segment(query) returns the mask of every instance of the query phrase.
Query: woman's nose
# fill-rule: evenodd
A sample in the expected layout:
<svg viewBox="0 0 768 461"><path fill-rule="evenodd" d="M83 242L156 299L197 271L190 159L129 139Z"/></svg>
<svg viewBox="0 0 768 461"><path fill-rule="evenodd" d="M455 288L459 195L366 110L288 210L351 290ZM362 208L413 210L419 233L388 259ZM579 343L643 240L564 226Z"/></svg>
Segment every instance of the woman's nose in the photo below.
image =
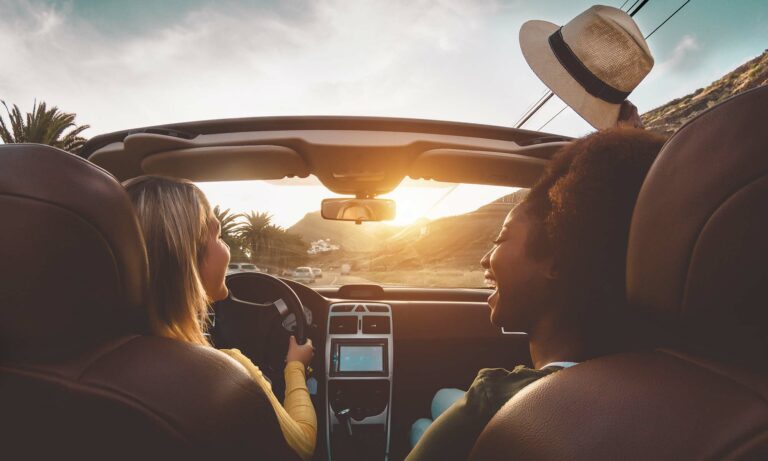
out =
<svg viewBox="0 0 768 461"><path fill-rule="evenodd" d="M485 269L490 269L490 258L491 254L493 251L493 249L491 249L483 256L480 262L481 263L481 267Z"/></svg>

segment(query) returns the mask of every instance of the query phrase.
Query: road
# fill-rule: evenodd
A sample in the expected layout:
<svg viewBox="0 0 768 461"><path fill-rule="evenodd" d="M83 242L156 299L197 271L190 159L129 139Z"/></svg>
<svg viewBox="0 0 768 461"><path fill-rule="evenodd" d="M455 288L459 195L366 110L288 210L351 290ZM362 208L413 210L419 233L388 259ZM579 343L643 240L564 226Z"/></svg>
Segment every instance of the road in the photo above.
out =
<svg viewBox="0 0 768 461"><path fill-rule="evenodd" d="M372 281L368 279L362 277L351 275L342 275L337 272L331 272L329 273L325 273L323 278L316 281L316 283L323 285L330 285L337 286L351 284L377 284L377 282Z"/></svg>

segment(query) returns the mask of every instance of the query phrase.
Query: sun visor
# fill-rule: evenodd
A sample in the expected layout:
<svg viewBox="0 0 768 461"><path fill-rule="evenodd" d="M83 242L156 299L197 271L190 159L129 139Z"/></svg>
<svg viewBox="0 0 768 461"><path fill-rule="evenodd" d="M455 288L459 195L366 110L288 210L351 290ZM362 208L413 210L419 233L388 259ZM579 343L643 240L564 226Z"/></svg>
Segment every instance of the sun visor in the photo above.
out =
<svg viewBox="0 0 768 461"><path fill-rule="evenodd" d="M567 143L562 141L520 148L517 153L460 149L434 149L423 152L414 161L409 170L409 176L414 179L430 179L438 181L460 183L488 184L517 187L530 187L538 180L552 155Z"/></svg>
<svg viewBox="0 0 768 461"><path fill-rule="evenodd" d="M148 174L159 174L185 178L195 181L254 180L277 179L296 176L305 177L309 175L308 169L302 158L293 150L282 146L261 145L257 146L226 146L183 149L149 155L141 161L142 170Z"/></svg>
<svg viewBox="0 0 768 461"><path fill-rule="evenodd" d="M94 163L108 170L121 181L144 174L158 174L189 179L195 181L254 180L275 180L287 177L308 177L309 169L303 158L294 150L285 146L269 145L213 145L194 140L149 133L138 133L127 136L122 143L112 143L94 152L89 159Z"/></svg>

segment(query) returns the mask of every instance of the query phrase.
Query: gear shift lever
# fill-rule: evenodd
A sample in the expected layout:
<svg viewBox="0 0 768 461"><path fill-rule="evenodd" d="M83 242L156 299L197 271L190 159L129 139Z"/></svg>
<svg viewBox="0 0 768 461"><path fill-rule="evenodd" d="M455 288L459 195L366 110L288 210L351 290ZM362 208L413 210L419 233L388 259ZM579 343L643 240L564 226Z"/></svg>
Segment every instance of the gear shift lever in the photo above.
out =
<svg viewBox="0 0 768 461"><path fill-rule="evenodd" d="M344 428L348 436L352 438L353 434L351 420L351 412L350 408L343 408L335 413L337 418L339 422Z"/></svg>

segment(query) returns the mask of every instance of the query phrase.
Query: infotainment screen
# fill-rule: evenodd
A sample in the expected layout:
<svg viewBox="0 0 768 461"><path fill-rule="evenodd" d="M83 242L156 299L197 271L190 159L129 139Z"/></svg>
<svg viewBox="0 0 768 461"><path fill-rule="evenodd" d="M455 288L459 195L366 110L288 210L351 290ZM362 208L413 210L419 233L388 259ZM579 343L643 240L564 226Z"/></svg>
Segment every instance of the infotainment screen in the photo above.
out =
<svg viewBox="0 0 768 461"><path fill-rule="evenodd" d="M339 363L338 372L384 372L384 345L339 345Z"/></svg>

